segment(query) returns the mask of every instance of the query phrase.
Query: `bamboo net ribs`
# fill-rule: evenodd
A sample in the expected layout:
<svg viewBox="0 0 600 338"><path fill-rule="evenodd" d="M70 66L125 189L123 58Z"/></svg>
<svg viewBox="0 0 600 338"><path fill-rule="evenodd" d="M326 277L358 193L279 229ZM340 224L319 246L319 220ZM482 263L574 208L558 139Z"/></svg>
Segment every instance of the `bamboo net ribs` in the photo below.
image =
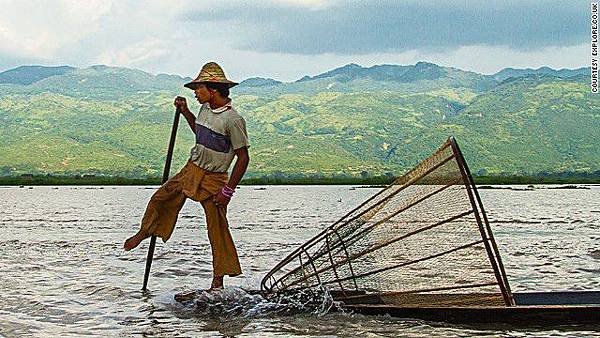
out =
<svg viewBox="0 0 600 338"><path fill-rule="evenodd" d="M451 136L438 150L411 170L294 251L270 271L260 284L263 293L270 295L324 287L340 295L339 299L357 302L365 301L374 295L386 302L408 306L515 305L499 253L479 196L466 163L455 140Z"/></svg>

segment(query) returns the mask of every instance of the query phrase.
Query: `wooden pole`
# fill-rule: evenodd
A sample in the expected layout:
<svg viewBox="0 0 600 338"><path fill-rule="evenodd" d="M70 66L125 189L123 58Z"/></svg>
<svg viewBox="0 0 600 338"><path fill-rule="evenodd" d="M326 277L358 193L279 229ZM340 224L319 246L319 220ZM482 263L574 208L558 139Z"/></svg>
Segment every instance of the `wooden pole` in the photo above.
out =
<svg viewBox="0 0 600 338"><path fill-rule="evenodd" d="M169 143L168 148L161 184L163 184L168 180L169 176L172 159L173 151L175 143L177 131L178 126L181 112L179 108L177 108L175 114ZM156 241L156 236L151 236L149 248L147 257L144 277L142 290L146 291L149 277L150 269L152 264Z"/></svg>

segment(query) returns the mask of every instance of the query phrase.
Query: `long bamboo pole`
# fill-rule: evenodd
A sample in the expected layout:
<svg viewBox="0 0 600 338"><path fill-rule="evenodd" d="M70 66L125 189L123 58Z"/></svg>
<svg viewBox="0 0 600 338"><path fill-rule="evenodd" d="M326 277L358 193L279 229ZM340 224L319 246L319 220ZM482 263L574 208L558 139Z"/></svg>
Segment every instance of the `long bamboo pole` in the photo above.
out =
<svg viewBox="0 0 600 338"><path fill-rule="evenodd" d="M175 143L177 131L178 126L181 112L179 108L177 108L175 114L169 143L167 153L161 184L163 184L168 180L169 176L172 159L173 151ZM152 264L156 241L156 236L151 236L149 248L147 257L144 277L142 290L146 291L148 282L150 270Z"/></svg>

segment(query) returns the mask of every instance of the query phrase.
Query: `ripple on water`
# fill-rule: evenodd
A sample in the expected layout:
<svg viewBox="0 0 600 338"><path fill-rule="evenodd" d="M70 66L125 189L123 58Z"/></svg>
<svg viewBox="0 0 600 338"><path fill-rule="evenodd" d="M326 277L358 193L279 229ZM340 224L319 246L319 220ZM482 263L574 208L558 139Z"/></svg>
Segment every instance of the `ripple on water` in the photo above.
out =
<svg viewBox="0 0 600 338"><path fill-rule="evenodd" d="M182 210L180 220L171 240L167 243L158 242L150 282L153 292L140 292L148 243L131 252L122 252L122 241L136 231L151 192L143 190L157 187L123 187L92 190L62 187L57 191L51 188L37 187L33 190L21 189L4 189L0 205L0 252L0 335L15 336L174 336L184 334L191 336L387 336L498 336L555 335L590 336L599 332L542 330L534 332L496 326L480 329L378 316L314 312L314 307L302 312L241 293L228 302L227 297L191 304L178 304L173 299L174 289L210 284L211 272L210 252L201 207L188 202ZM580 192L590 195L584 199L568 190L537 190L530 193L490 190L481 191L513 290L588 290L600 288L598 265L600 258L597 230L600 226L600 188ZM348 187L274 187L268 187L269 194L251 189L242 189L228 211L246 279L231 278L228 285L242 284L249 289L255 289L266 272L276 263L323 228L369 197L376 190L357 189L348 193ZM285 196L280 199L269 199L271 195ZM314 195L328 196L315 201Z"/></svg>
<svg viewBox="0 0 600 338"><path fill-rule="evenodd" d="M589 253L590 256L595 259L600 260L600 249L598 250L594 250Z"/></svg>

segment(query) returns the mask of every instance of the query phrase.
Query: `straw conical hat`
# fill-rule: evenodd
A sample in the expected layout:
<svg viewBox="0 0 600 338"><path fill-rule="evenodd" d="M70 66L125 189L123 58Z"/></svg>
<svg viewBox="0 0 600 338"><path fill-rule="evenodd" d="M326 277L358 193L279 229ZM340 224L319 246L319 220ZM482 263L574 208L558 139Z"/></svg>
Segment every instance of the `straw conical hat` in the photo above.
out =
<svg viewBox="0 0 600 338"><path fill-rule="evenodd" d="M217 83L221 83L228 84L230 88L238 84L238 83L231 81L227 79L223 70L217 63L213 62L209 62L204 65L196 79L184 85L186 87L191 89L195 88L197 84L209 82Z"/></svg>

